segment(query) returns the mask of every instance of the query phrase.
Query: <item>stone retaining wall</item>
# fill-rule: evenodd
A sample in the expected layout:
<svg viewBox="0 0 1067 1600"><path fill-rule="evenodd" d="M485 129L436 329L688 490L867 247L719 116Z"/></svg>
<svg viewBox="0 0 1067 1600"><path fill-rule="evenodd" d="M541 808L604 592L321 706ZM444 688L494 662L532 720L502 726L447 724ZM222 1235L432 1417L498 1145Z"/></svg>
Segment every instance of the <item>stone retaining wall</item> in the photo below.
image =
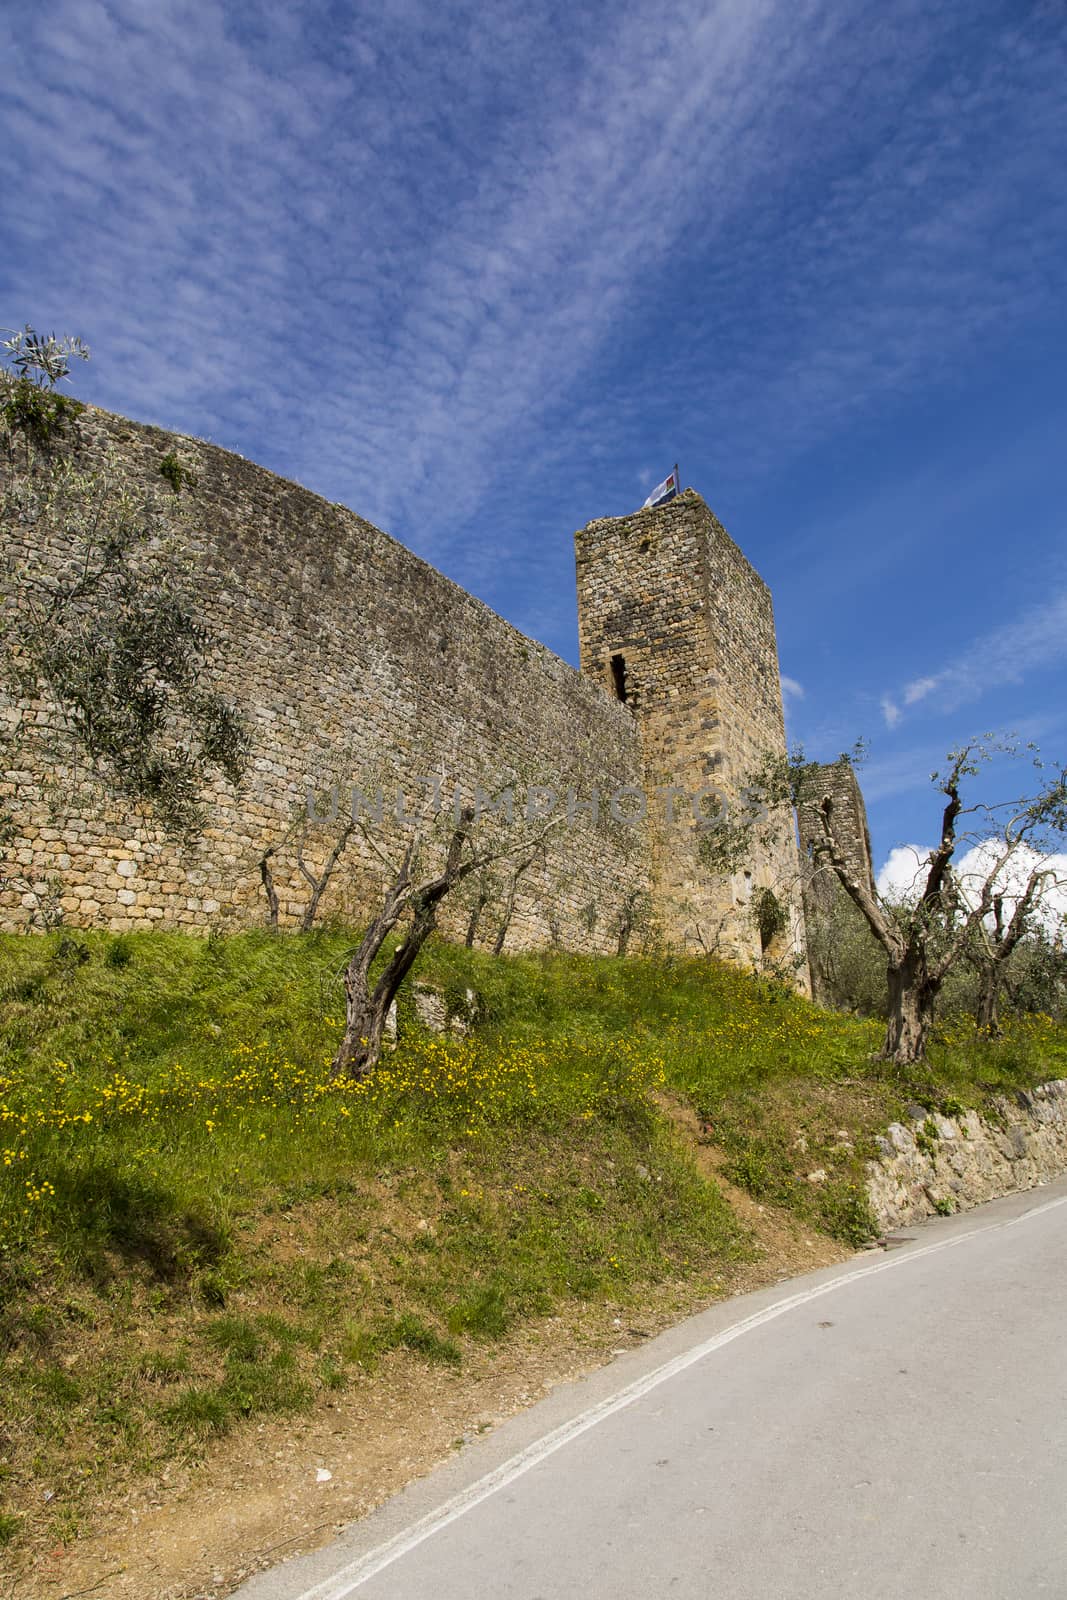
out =
<svg viewBox="0 0 1067 1600"><path fill-rule="evenodd" d="M893 1123L878 1141L879 1157L868 1164L867 1193L880 1226L885 1230L912 1225L932 1215L964 1210L1011 1192L1033 1188L1067 1172L1067 1079L1049 1082L1012 1097L998 1097L991 1112L983 1117L972 1109L952 1117L931 1113L915 1117L909 1124Z"/></svg>

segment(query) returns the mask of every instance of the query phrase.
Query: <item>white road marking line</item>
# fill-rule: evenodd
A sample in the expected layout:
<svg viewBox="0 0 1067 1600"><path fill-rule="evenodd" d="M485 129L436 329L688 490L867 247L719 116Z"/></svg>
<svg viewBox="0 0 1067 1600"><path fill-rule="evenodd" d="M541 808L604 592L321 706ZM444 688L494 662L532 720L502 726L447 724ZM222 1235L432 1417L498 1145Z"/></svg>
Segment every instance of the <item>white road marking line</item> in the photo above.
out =
<svg viewBox="0 0 1067 1600"><path fill-rule="evenodd" d="M825 1283L809 1287L747 1317L677 1357L539 1439L377 1549L367 1552L322 1582L301 1593L297 1600L347 1600L363 1584L576 1438L735 1339L841 1287L959 1245L982 1234L1016 1225L1067 1204L1067 1195L1003 1221L988 1224L935 1243L863 1266Z"/></svg>

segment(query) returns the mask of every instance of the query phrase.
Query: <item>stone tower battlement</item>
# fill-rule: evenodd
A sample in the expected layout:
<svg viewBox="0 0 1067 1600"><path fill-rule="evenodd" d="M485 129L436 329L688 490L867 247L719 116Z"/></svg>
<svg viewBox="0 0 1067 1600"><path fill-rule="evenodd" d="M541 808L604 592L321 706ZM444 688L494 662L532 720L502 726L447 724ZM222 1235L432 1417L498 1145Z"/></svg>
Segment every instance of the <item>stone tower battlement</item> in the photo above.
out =
<svg viewBox="0 0 1067 1600"><path fill-rule="evenodd" d="M575 534L581 669L631 710L637 728L646 790L705 795L703 813L734 807L765 754L785 755L785 732L771 592L700 496L690 489L667 503L619 518L595 520ZM792 820L782 816L782 839L753 857L732 879L713 878L700 859L700 825L692 812L669 828L652 828L653 898L656 917L672 942L696 948L709 945L754 963L768 952L752 913L753 897L768 889L781 899L787 919L773 954L787 958L799 950L802 932Z"/></svg>

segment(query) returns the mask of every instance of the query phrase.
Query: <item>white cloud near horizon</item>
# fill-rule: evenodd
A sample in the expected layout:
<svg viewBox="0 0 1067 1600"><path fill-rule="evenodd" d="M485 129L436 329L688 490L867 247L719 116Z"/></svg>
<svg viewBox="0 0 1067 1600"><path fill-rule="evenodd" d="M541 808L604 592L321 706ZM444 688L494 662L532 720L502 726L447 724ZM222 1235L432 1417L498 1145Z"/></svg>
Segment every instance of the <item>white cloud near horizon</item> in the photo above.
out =
<svg viewBox="0 0 1067 1600"><path fill-rule="evenodd" d="M1033 870L1037 868L1051 874L1037 901L1035 920L1051 936L1062 930L1067 913L1067 853L1041 853L1023 844L1015 851L1010 860L995 876L995 889L1005 897L1005 922L1009 918ZM930 859L930 848L909 844L893 847L878 873L876 881L879 892L886 899L908 901L920 894ZM1004 849L994 838L978 842L961 855L954 865L955 874L965 897L976 905L983 886L995 869Z"/></svg>

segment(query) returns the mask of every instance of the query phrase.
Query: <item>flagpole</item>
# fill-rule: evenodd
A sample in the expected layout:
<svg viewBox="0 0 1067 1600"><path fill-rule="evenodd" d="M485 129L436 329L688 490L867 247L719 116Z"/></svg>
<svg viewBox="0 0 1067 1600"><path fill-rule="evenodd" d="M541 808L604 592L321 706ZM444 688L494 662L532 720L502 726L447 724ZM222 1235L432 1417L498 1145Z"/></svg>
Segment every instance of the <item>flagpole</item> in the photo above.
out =
<svg viewBox="0 0 1067 1600"><path fill-rule="evenodd" d="M676 495L680 495L681 491L681 487L679 473L678 464L677 461L674 465L674 471Z"/></svg>

